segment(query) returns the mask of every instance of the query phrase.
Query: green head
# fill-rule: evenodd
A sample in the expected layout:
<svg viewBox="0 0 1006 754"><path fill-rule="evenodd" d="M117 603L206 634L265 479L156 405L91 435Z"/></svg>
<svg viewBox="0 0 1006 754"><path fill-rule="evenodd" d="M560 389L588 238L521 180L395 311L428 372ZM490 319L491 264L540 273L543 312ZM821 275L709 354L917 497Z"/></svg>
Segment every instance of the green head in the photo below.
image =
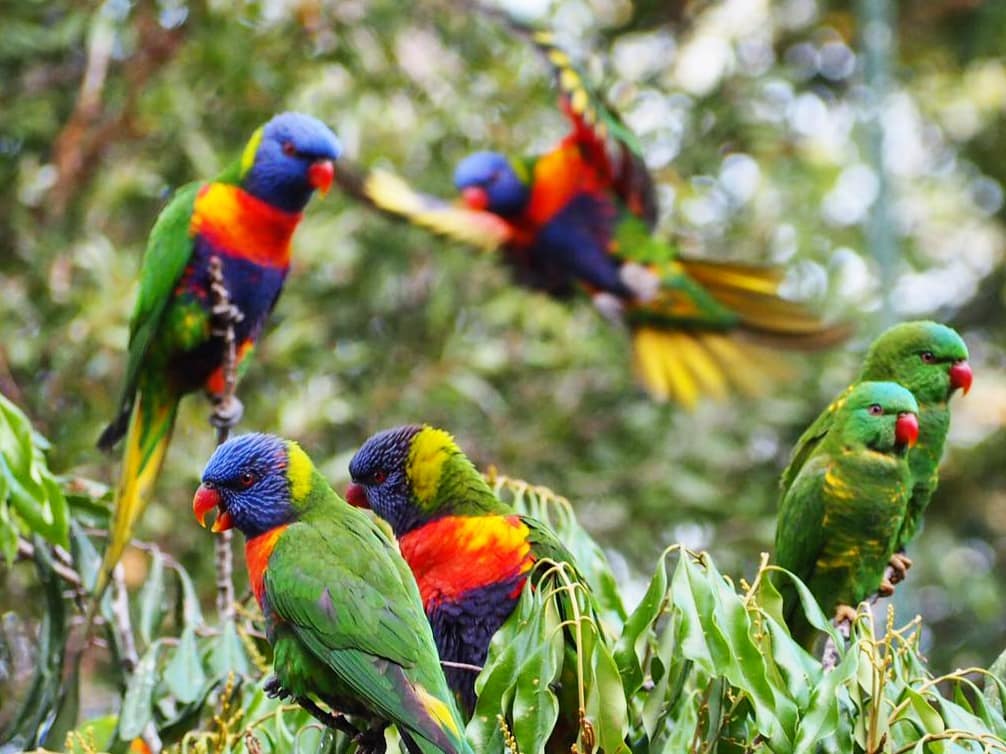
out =
<svg viewBox="0 0 1006 754"><path fill-rule="evenodd" d="M867 354L860 376L860 380L889 380L908 388L921 404L945 402L955 390L960 389L966 394L972 383L972 372L969 364L967 347L956 331L944 325L930 321L912 321L893 326L880 335L872 344Z"/></svg>
<svg viewBox="0 0 1006 754"><path fill-rule="evenodd" d="M209 460L202 475L202 482L193 500L193 510L200 525L205 525L205 515L216 507L219 512L211 530L217 532L236 527L250 538L295 520L309 507L314 486L315 469L310 459L297 443L271 435L254 433L236 437L219 446Z"/></svg>
<svg viewBox="0 0 1006 754"><path fill-rule="evenodd" d="M370 508L389 523L397 537L432 519L452 513L476 513L478 508L495 500L485 481L447 431L429 426L406 425L378 433L368 439L351 460L349 468L353 482L346 491L346 499L353 505Z"/></svg>
<svg viewBox="0 0 1006 754"><path fill-rule="evenodd" d="M878 453L904 455L917 440L919 431L918 416L919 408L915 397L905 388L892 382L868 382L859 384L849 395L836 416L835 427L839 433L839 439L844 447L865 447Z"/></svg>

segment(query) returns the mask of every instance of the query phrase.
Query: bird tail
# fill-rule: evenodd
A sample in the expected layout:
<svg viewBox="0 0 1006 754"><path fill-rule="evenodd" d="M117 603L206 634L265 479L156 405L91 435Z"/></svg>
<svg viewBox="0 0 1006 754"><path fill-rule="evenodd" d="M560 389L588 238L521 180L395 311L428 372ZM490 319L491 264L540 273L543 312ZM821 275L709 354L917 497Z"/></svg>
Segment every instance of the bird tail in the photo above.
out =
<svg viewBox="0 0 1006 754"><path fill-rule="evenodd" d="M465 727L451 695L447 697L448 703L429 693L421 686L417 684L414 688L417 694L417 700L434 726L422 725L422 729L398 727L410 754L475 754L464 734Z"/></svg>
<svg viewBox="0 0 1006 754"><path fill-rule="evenodd" d="M790 371L772 350L819 350L839 344L852 333L849 324L826 324L801 303L782 298L778 291L784 274L780 268L681 258L673 261L677 274L670 277L674 284L664 287L652 301L633 307L630 315L637 372L648 391L659 400L673 400L691 408L703 395L721 399L735 391L752 396L765 392L774 381L785 378Z"/></svg>
<svg viewBox="0 0 1006 754"><path fill-rule="evenodd" d="M163 462L173 429L179 401L176 396L165 396L157 391L145 392L141 390L134 403L128 425L119 482L116 491L113 518L105 551L95 587L95 599L100 600L112 572L132 535L134 526L146 507ZM102 439L120 421L116 420L103 435Z"/></svg>

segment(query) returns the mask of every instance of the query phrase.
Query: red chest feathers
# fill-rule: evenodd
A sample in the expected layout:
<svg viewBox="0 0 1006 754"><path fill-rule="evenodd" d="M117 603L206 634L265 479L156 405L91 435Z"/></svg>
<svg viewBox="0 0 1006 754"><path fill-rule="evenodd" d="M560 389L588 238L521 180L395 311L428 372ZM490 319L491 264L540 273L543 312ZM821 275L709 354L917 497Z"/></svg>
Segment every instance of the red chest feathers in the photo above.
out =
<svg viewBox="0 0 1006 754"><path fill-rule="evenodd" d="M528 538L529 531L517 515L509 516L464 517L454 516L436 520L401 537L399 543L402 554L416 578L424 605L427 609L443 601L456 602L471 590L509 580L526 573L535 562ZM518 594L524 583L521 578L515 588Z"/></svg>
<svg viewBox="0 0 1006 754"><path fill-rule="evenodd" d="M269 559L279 538L288 526L279 526L246 541L246 560L249 577L249 581L259 605L263 607L265 573L267 569Z"/></svg>

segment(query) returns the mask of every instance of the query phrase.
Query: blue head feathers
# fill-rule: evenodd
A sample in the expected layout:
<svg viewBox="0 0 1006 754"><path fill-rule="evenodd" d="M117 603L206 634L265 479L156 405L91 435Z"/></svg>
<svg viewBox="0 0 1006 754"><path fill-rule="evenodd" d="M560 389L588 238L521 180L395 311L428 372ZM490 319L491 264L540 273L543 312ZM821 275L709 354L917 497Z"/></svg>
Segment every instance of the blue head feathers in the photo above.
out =
<svg viewBox="0 0 1006 754"><path fill-rule="evenodd" d="M321 121L311 116L288 112L275 116L256 132L247 146L242 161L242 186L249 193L278 208L296 213L303 209L315 188L326 192L331 185L334 174L333 162L342 152L341 144L333 132Z"/></svg>
<svg viewBox="0 0 1006 754"><path fill-rule="evenodd" d="M513 215L522 211L530 198L530 188L519 178L510 162L504 155L493 152L477 152L465 158L456 168L454 175L455 186L462 194L467 204L474 209L485 209L502 216Z"/></svg>
<svg viewBox="0 0 1006 754"><path fill-rule="evenodd" d="M219 446L209 460L203 472L202 481L194 503L195 512L201 523L209 509L216 507L220 510L213 531L218 531L235 526L250 538L295 519L298 514L292 503L290 482L287 471L289 464L289 444L277 436L256 433L236 437Z"/></svg>

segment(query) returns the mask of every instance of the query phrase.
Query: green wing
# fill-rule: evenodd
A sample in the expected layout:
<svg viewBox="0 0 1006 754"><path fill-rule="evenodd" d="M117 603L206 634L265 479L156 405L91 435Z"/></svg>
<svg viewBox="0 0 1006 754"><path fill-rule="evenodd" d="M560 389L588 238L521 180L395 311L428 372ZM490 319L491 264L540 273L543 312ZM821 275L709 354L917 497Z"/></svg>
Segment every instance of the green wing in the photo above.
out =
<svg viewBox="0 0 1006 754"><path fill-rule="evenodd" d="M423 653L423 627L426 623L417 590L407 588L400 571L390 560L391 544L365 516L348 515L330 520L293 524L286 531L271 556L266 574L266 591L271 608L296 629L298 634L326 664L341 675L339 652L351 650L386 659L405 667L415 666Z"/></svg>
<svg viewBox="0 0 1006 754"><path fill-rule="evenodd" d="M551 528L536 519L521 515L520 520L529 530L528 538L530 542L532 551L536 559L548 559L558 562L570 564L576 570L575 562L572 554L561 542Z"/></svg>
<svg viewBox="0 0 1006 754"><path fill-rule="evenodd" d="M793 449L789 463L783 472L780 481L783 495L787 495L796 478L833 425L835 415L855 387L855 382L839 395L815 420L801 435Z"/></svg>
<svg viewBox="0 0 1006 754"><path fill-rule="evenodd" d="M784 496L780 504L776 534L776 563L791 571L806 583L812 578L817 560L824 546L824 501L823 480L828 468L829 460L825 455L816 455L807 465Z"/></svg>
<svg viewBox="0 0 1006 754"><path fill-rule="evenodd" d="M180 188L158 218L150 234L142 265L139 293L130 322L129 352L123 398L123 410L127 410L134 394L142 365L146 360L147 352L159 328L161 317L167 304L171 299L176 286L191 258L194 243L189 231L195 198L203 183L191 183Z"/></svg>

